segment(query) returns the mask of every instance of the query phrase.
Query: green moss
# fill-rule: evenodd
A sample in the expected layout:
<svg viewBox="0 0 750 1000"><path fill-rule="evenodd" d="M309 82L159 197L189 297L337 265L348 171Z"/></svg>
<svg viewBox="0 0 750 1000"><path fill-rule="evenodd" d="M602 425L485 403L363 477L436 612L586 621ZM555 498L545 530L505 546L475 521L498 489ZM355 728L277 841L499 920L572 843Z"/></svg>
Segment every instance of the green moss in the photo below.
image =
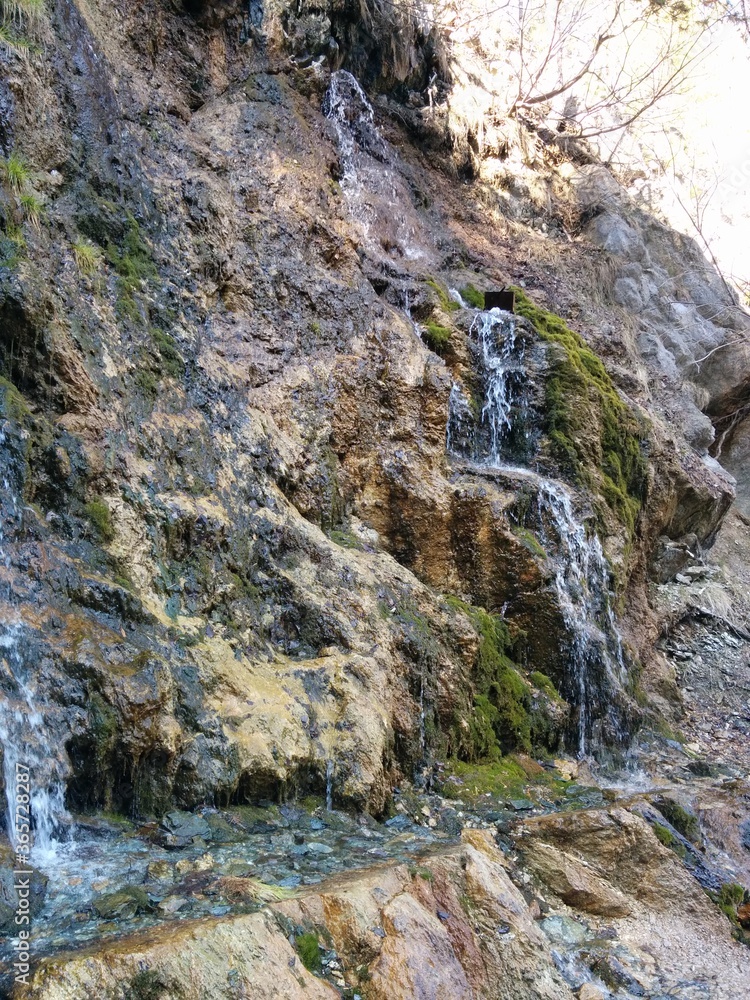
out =
<svg viewBox="0 0 750 1000"><path fill-rule="evenodd" d="M10 269L16 268L24 254L26 246L25 238L20 228L9 224L4 232L0 230L0 267L4 267Z"/></svg>
<svg viewBox="0 0 750 1000"><path fill-rule="evenodd" d="M699 822L696 816L682 807L671 799L661 799L658 804L659 810L672 826L684 837L694 843L700 843L701 838Z"/></svg>
<svg viewBox="0 0 750 1000"><path fill-rule="evenodd" d="M528 529L518 526L513 526L512 529L514 535L520 540L524 547L534 555L540 558L545 558L547 554L544 548L534 534Z"/></svg>
<svg viewBox="0 0 750 1000"><path fill-rule="evenodd" d="M314 973L319 973L321 970L321 957L318 937L315 933L309 932L298 936L296 939L296 947L301 960L307 970Z"/></svg>
<svg viewBox="0 0 750 1000"><path fill-rule="evenodd" d="M85 505L85 511L86 515L96 530L102 541L109 542L114 539L115 533L110 510L106 502L101 498L96 498Z"/></svg>
<svg viewBox="0 0 750 1000"><path fill-rule="evenodd" d="M30 415L30 411L23 396L13 383L6 379L0 376L0 415L7 419L10 419L20 423L27 419Z"/></svg>
<svg viewBox="0 0 750 1000"><path fill-rule="evenodd" d="M725 883L718 892L718 900L720 904L730 905L736 907L740 905L743 901L745 896L745 890L743 886L737 883Z"/></svg>
<svg viewBox="0 0 750 1000"><path fill-rule="evenodd" d="M654 823L653 828L655 834L658 840L665 846L669 848L679 857L684 860L687 854L685 846L678 840L674 836L669 828L659 823Z"/></svg>
<svg viewBox="0 0 750 1000"><path fill-rule="evenodd" d="M164 373L178 379L184 372L184 362L177 348L174 338L165 332L157 328L151 328L150 333L161 360L161 368Z"/></svg>
<svg viewBox="0 0 750 1000"><path fill-rule="evenodd" d="M440 307L443 311L449 313L454 312L460 309L460 304L452 299L446 287L435 278L431 278L427 280L427 284L438 296Z"/></svg>
<svg viewBox="0 0 750 1000"><path fill-rule="evenodd" d="M533 671L529 676L529 680L540 690L553 700L560 701L560 696L551 679L544 673L537 671Z"/></svg>
<svg viewBox="0 0 750 1000"><path fill-rule="evenodd" d="M472 676L475 690L473 711L469 721L469 745L462 748L461 754L472 760L499 756L500 752L515 749L531 750L530 689L508 654L513 646L508 627L499 616L491 614L481 608L469 605L455 597L447 597L447 604L468 616L478 635L479 644Z"/></svg>
<svg viewBox="0 0 750 1000"><path fill-rule="evenodd" d="M647 466L640 442L646 429L630 408L620 398L602 362L588 347L583 339L568 327L560 317L534 305L520 288L513 288L516 295L516 312L528 319L543 339L555 347L550 352L551 371L546 384L546 428L553 457L560 466L585 484L596 489L610 509L632 534L647 489Z"/></svg>
<svg viewBox="0 0 750 1000"><path fill-rule="evenodd" d="M434 351L439 354L446 350L451 341L452 331L451 329L431 321L428 321L423 328L423 334L426 344Z"/></svg>
<svg viewBox="0 0 750 1000"><path fill-rule="evenodd" d="M485 305L485 297L484 293L475 288L472 284L469 283L459 290L463 300L470 306L477 309L483 310Z"/></svg>
<svg viewBox="0 0 750 1000"><path fill-rule="evenodd" d="M362 550L363 546L359 539L352 532L341 529L332 529L329 533L330 539L339 546L346 548L358 550Z"/></svg>

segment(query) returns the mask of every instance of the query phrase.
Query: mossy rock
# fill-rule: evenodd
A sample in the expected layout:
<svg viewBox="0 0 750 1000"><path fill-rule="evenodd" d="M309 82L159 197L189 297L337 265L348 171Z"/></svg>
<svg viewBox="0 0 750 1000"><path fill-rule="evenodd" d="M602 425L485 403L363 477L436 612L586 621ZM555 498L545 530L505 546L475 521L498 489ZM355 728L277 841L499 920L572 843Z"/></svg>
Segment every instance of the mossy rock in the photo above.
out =
<svg viewBox="0 0 750 1000"><path fill-rule="evenodd" d="M109 542L113 540L115 536L115 532L111 514L109 507L103 499L99 497L94 499L86 504L85 511L87 517L94 527L101 540L105 542Z"/></svg>
<svg viewBox="0 0 750 1000"><path fill-rule="evenodd" d="M479 640L476 658L472 672L474 689L473 706L464 737L457 731L452 744L458 748L458 756L474 761L486 758L497 758L504 752L516 749L530 751L532 747L531 690L511 658L513 643L507 624L498 616L490 614L484 609L467 604L456 597L448 597L445 602L453 609L466 615L476 630Z"/></svg>
<svg viewBox="0 0 750 1000"><path fill-rule="evenodd" d="M140 886L126 886L115 892L96 897L92 902L93 907L99 917L105 920L129 919L138 914L150 910L150 906L146 890Z"/></svg>
<svg viewBox="0 0 750 1000"><path fill-rule="evenodd" d="M461 308L459 303L454 300L450 295L446 286L434 278L429 278L426 283L436 294L438 298L440 308L443 312L448 313L457 311Z"/></svg>
<svg viewBox="0 0 750 1000"><path fill-rule="evenodd" d="M30 415L30 410L23 396L14 384L5 378L0 377L0 416L22 424Z"/></svg>
<svg viewBox="0 0 750 1000"><path fill-rule="evenodd" d="M587 345L581 336L570 329L560 317L535 305L520 288L514 288L517 313L530 321L542 339L550 345L549 357L550 369L546 384L545 431L549 439L551 456L562 470L595 492L632 537L638 516L646 496L648 481L647 463L642 442L648 432L644 421L620 398L602 361Z"/></svg>
<svg viewBox="0 0 750 1000"><path fill-rule="evenodd" d="M423 335L425 343L436 353L443 354L448 348L451 341L452 333L451 329L434 322L428 320L423 329Z"/></svg>
<svg viewBox="0 0 750 1000"><path fill-rule="evenodd" d="M307 970L313 973L320 973L322 966L319 941L317 934L310 932L301 934L297 937L295 942L298 953L303 964Z"/></svg>
<svg viewBox="0 0 750 1000"><path fill-rule="evenodd" d="M482 310L485 308L485 294L477 289L470 282L460 289L460 294L462 298L470 307Z"/></svg>

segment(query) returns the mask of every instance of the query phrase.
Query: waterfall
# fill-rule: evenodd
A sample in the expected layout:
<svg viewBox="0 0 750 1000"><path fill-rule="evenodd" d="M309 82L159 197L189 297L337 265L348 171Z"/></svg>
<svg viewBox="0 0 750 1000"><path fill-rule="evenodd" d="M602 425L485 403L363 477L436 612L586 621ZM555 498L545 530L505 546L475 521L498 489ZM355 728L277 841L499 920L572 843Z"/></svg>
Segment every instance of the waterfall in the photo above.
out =
<svg viewBox="0 0 750 1000"><path fill-rule="evenodd" d="M515 315L496 309L478 312L469 331L475 342L484 387L484 400L477 420L467 397L458 385L453 386L449 403L449 416L447 430L447 448L450 453L492 468L501 467L511 461L523 461L529 458L530 439L529 428L529 399L530 381L525 362L526 336L520 335Z"/></svg>
<svg viewBox="0 0 750 1000"><path fill-rule="evenodd" d="M575 515L570 493L559 483L540 479L537 499L541 525L540 535L546 547L553 545L558 549L555 583L559 604L572 638L571 661L573 686L578 697L578 750L580 757L586 754L587 732L593 720L590 702L592 674L605 674L599 681L605 680L609 686L622 686L626 673L620 636L616 626L609 583L609 569L598 537L595 533L589 536L583 523ZM547 526L548 521L552 526L552 534Z"/></svg>
<svg viewBox="0 0 750 1000"><path fill-rule="evenodd" d="M596 691L622 686L626 673L621 639L616 624L609 584L609 568L598 537L588 532L584 523L576 514L571 493L562 483L543 478L528 467L533 446L530 415L531 378L525 363L526 342L514 315L496 308L478 312L470 329L485 394L478 417L461 385L452 384L446 433L446 452L456 457L467 459L482 467L499 469L526 477L536 487L537 531L546 550L555 552L555 587L564 622L570 635L570 695L578 709L578 753L584 757L594 717ZM619 731L616 717L611 718L614 728Z"/></svg>
<svg viewBox="0 0 750 1000"><path fill-rule="evenodd" d="M4 690L0 695L0 742L3 748L3 766L6 800L6 829L14 849L19 843L17 824L16 779L17 769L30 772L30 809L33 832L33 859L41 863L55 853L64 826L72 821L65 808L65 786L56 769L56 756L50 744L43 713L38 709L34 683L24 665L22 656L23 630L19 624L11 624L0 638L0 657L4 663Z"/></svg>
<svg viewBox="0 0 750 1000"><path fill-rule="evenodd" d="M20 846L17 818L24 819L25 815L17 810L17 773L29 771L30 777L30 811L33 834L32 860L43 863L54 855L63 825L71 822L65 807L65 784L57 771L57 757L50 743L50 735L39 707L35 678L25 661L24 652L29 646L24 641L24 627L18 622L4 622L4 634L0 635L0 744L3 750L3 772L6 802L6 829L14 850ZM5 503L13 520L17 518L18 502L12 488L9 472L6 468L3 473L3 482ZM0 517L0 557L7 568L10 564L10 555L7 551L2 519ZM0 456L7 458L6 433L0 428Z"/></svg>
<svg viewBox="0 0 750 1000"><path fill-rule="evenodd" d="M515 316L497 309L477 313L470 332L477 336L486 380L486 397L481 412L481 421L489 430L489 443L486 453L486 464L494 467L501 464L505 455L505 446L518 415L514 414L514 409L523 408L525 384L528 378L524 363L524 345L518 337Z"/></svg>
<svg viewBox="0 0 750 1000"><path fill-rule="evenodd" d="M362 88L352 74L343 69L332 73L322 107L324 115L332 122L336 135L340 161L339 180L351 216L359 225L372 255L387 259L392 252L408 260L425 257L423 248L429 241L423 231L423 224L413 206L413 199L407 185L393 166L395 158L392 150L378 131L372 106Z"/></svg>

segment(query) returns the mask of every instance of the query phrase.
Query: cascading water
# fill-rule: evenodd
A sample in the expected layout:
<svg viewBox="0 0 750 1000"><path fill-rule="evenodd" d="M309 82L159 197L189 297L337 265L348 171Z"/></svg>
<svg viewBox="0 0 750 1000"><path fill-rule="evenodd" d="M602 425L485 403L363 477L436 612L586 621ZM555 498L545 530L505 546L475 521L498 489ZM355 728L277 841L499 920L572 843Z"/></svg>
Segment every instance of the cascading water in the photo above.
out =
<svg viewBox="0 0 750 1000"><path fill-rule="evenodd" d="M20 651L23 637L22 627L13 623L0 638L0 655L4 662L6 677L4 686L11 689L10 694L5 690L0 698L0 741L3 747L3 767L6 797L6 827L12 846L18 847L16 784L17 770L30 772L30 809L33 832L32 861L41 865L55 854L64 825L71 822L65 807L65 784L55 772L55 756L49 744L49 734L45 727L43 714L37 707L33 682L24 668Z"/></svg>
<svg viewBox="0 0 750 1000"><path fill-rule="evenodd" d="M50 736L42 713L37 706L37 691L32 672L24 661L24 637L22 624L16 622L5 622L0 640L0 741L3 751L3 769L6 803L6 829L13 848L20 846L17 818L25 819L24 810L17 811L17 773L28 771L30 775L30 811L33 834L32 861L41 865L54 856L63 827L71 822L65 807L64 783L57 771L56 755L49 743ZM4 513L12 522L18 519L18 504L6 465L3 460ZM0 518L0 558L7 567L11 556L6 550L4 523ZM7 439L4 431L0 429L0 452L5 460Z"/></svg>
<svg viewBox="0 0 750 1000"><path fill-rule="evenodd" d="M529 456L530 443L529 424L529 398L530 378L525 362L526 337L520 333L515 316L498 308L477 313L470 330L471 335L475 338L484 385L484 400L477 422L468 399L458 385L453 386L450 399L447 433L447 449L451 453L490 467L499 467L510 461L525 461Z"/></svg>
<svg viewBox="0 0 750 1000"><path fill-rule="evenodd" d="M546 550L555 553L555 585L558 601L570 638L570 697L578 706L578 753L584 757L594 721L595 700L592 691L622 686L626 673L621 640L616 624L609 585L610 572L598 536L588 533L584 523L576 515L570 491L561 483L540 476L527 467L533 446L530 415L531 376L526 363L526 341L515 316L499 309L478 312L471 327L484 386L484 401L477 416L464 390L455 382L450 393L446 443L448 453L471 461L486 468L498 468L529 479L536 488L536 529ZM618 733L618 722L610 708L610 727Z"/></svg>
<svg viewBox="0 0 750 1000"><path fill-rule="evenodd" d="M591 678L596 674L605 674L596 685L622 686L626 672L621 641L612 609L608 566L597 534L588 535L584 524L576 518L570 494L561 484L548 480L540 480L537 498L541 526L540 535L545 546L557 546L558 554L555 581L559 604L572 638L571 661L573 673L572 682L578 698L578 751L582 757L586 752L587 734L593 720L590 703Z"/></svg>
<svg viewBox="0 0 750 1000"><path fill-rule="evenodd" d="M377 129L373 109L365 93L353 75L344 69L332 73L322 110L335 128L339 150L340 168L340 186L346 198L350 214L360 226L372 254L379 258L393 252L407 260L424 257L425 235L421 232L422 224L414 210L410 193L397 171L392 165L394 154Z"/></svg>

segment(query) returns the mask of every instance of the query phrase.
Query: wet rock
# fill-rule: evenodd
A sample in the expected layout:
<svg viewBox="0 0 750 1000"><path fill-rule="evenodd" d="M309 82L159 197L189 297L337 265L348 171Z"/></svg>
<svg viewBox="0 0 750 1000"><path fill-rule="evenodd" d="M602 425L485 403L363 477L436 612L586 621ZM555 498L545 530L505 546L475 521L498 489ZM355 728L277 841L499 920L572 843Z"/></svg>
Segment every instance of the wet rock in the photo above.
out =
<svg viewBox="0 0 750 1000"><path fill-rule="evenodd" d="M548 937L555 941L572 946L582 943L587 935L586 930L578 921L563 915L551 915L540 921L540 926Z"/></svg>
<svg viewBox="0 0 750 1000"><path fill-rule="evenodd" d="M167 897L159 902L156 907L157 911L163 916L168 917L178 912L188 905L188 900L177 896L173 895Z"/></svg>
<svg viewBox="0 0 750 1000"><path fill-rule="evenodd" d="M34 868L27 874L15 876L14 871L17 867L14 853L0 845L0 934L12 935L18 928L14 920L20 903L19 889L23 889L24 897L28 888L28 913L33 920L43 908L47 892L48 877Z"/></svg>
<svg viewBox="0 0 750 1000"><path fill-rule="evenodd" d="M146 912L151 908L146 891L141 886L129 886L121 889L116 892L107 894L94 898L92 905L98 916L104 920L124 920L134 917L137 913Z"/></svg>
<svg viewBox="0 0 750 1000"><path fill-rule="evenodd" d="M199 839L205 841L211 839L211 828L208 822L199 815L178 810L174 810L166 815L162 821L159 832L161 841L165 846L172 848L183 848L189 846Z"/></svg>
<svg viewBox="0 0 750 1000"><path fill-rule="evenodd" d="M147 869L146 882L164 883L173 881L175 869L171 863L165 860L159 860L149 863Z"/></svg>
<svg viewBox="0 0 750 1000"><path fill-rule="evenodd" d="M241 841L245 835L244 831L236 825L232 824L222 815L218 813L209 813L204 818L211 834L203 839L208 839L217 844L235 843Z"/></svg>
<svg viewBox="0 0 750 1000"><path fill-rule="evenodd" d="M318 855L328 855L333 853L333 848L326 844L312 841L306 845L309 852Z"/></svg>

